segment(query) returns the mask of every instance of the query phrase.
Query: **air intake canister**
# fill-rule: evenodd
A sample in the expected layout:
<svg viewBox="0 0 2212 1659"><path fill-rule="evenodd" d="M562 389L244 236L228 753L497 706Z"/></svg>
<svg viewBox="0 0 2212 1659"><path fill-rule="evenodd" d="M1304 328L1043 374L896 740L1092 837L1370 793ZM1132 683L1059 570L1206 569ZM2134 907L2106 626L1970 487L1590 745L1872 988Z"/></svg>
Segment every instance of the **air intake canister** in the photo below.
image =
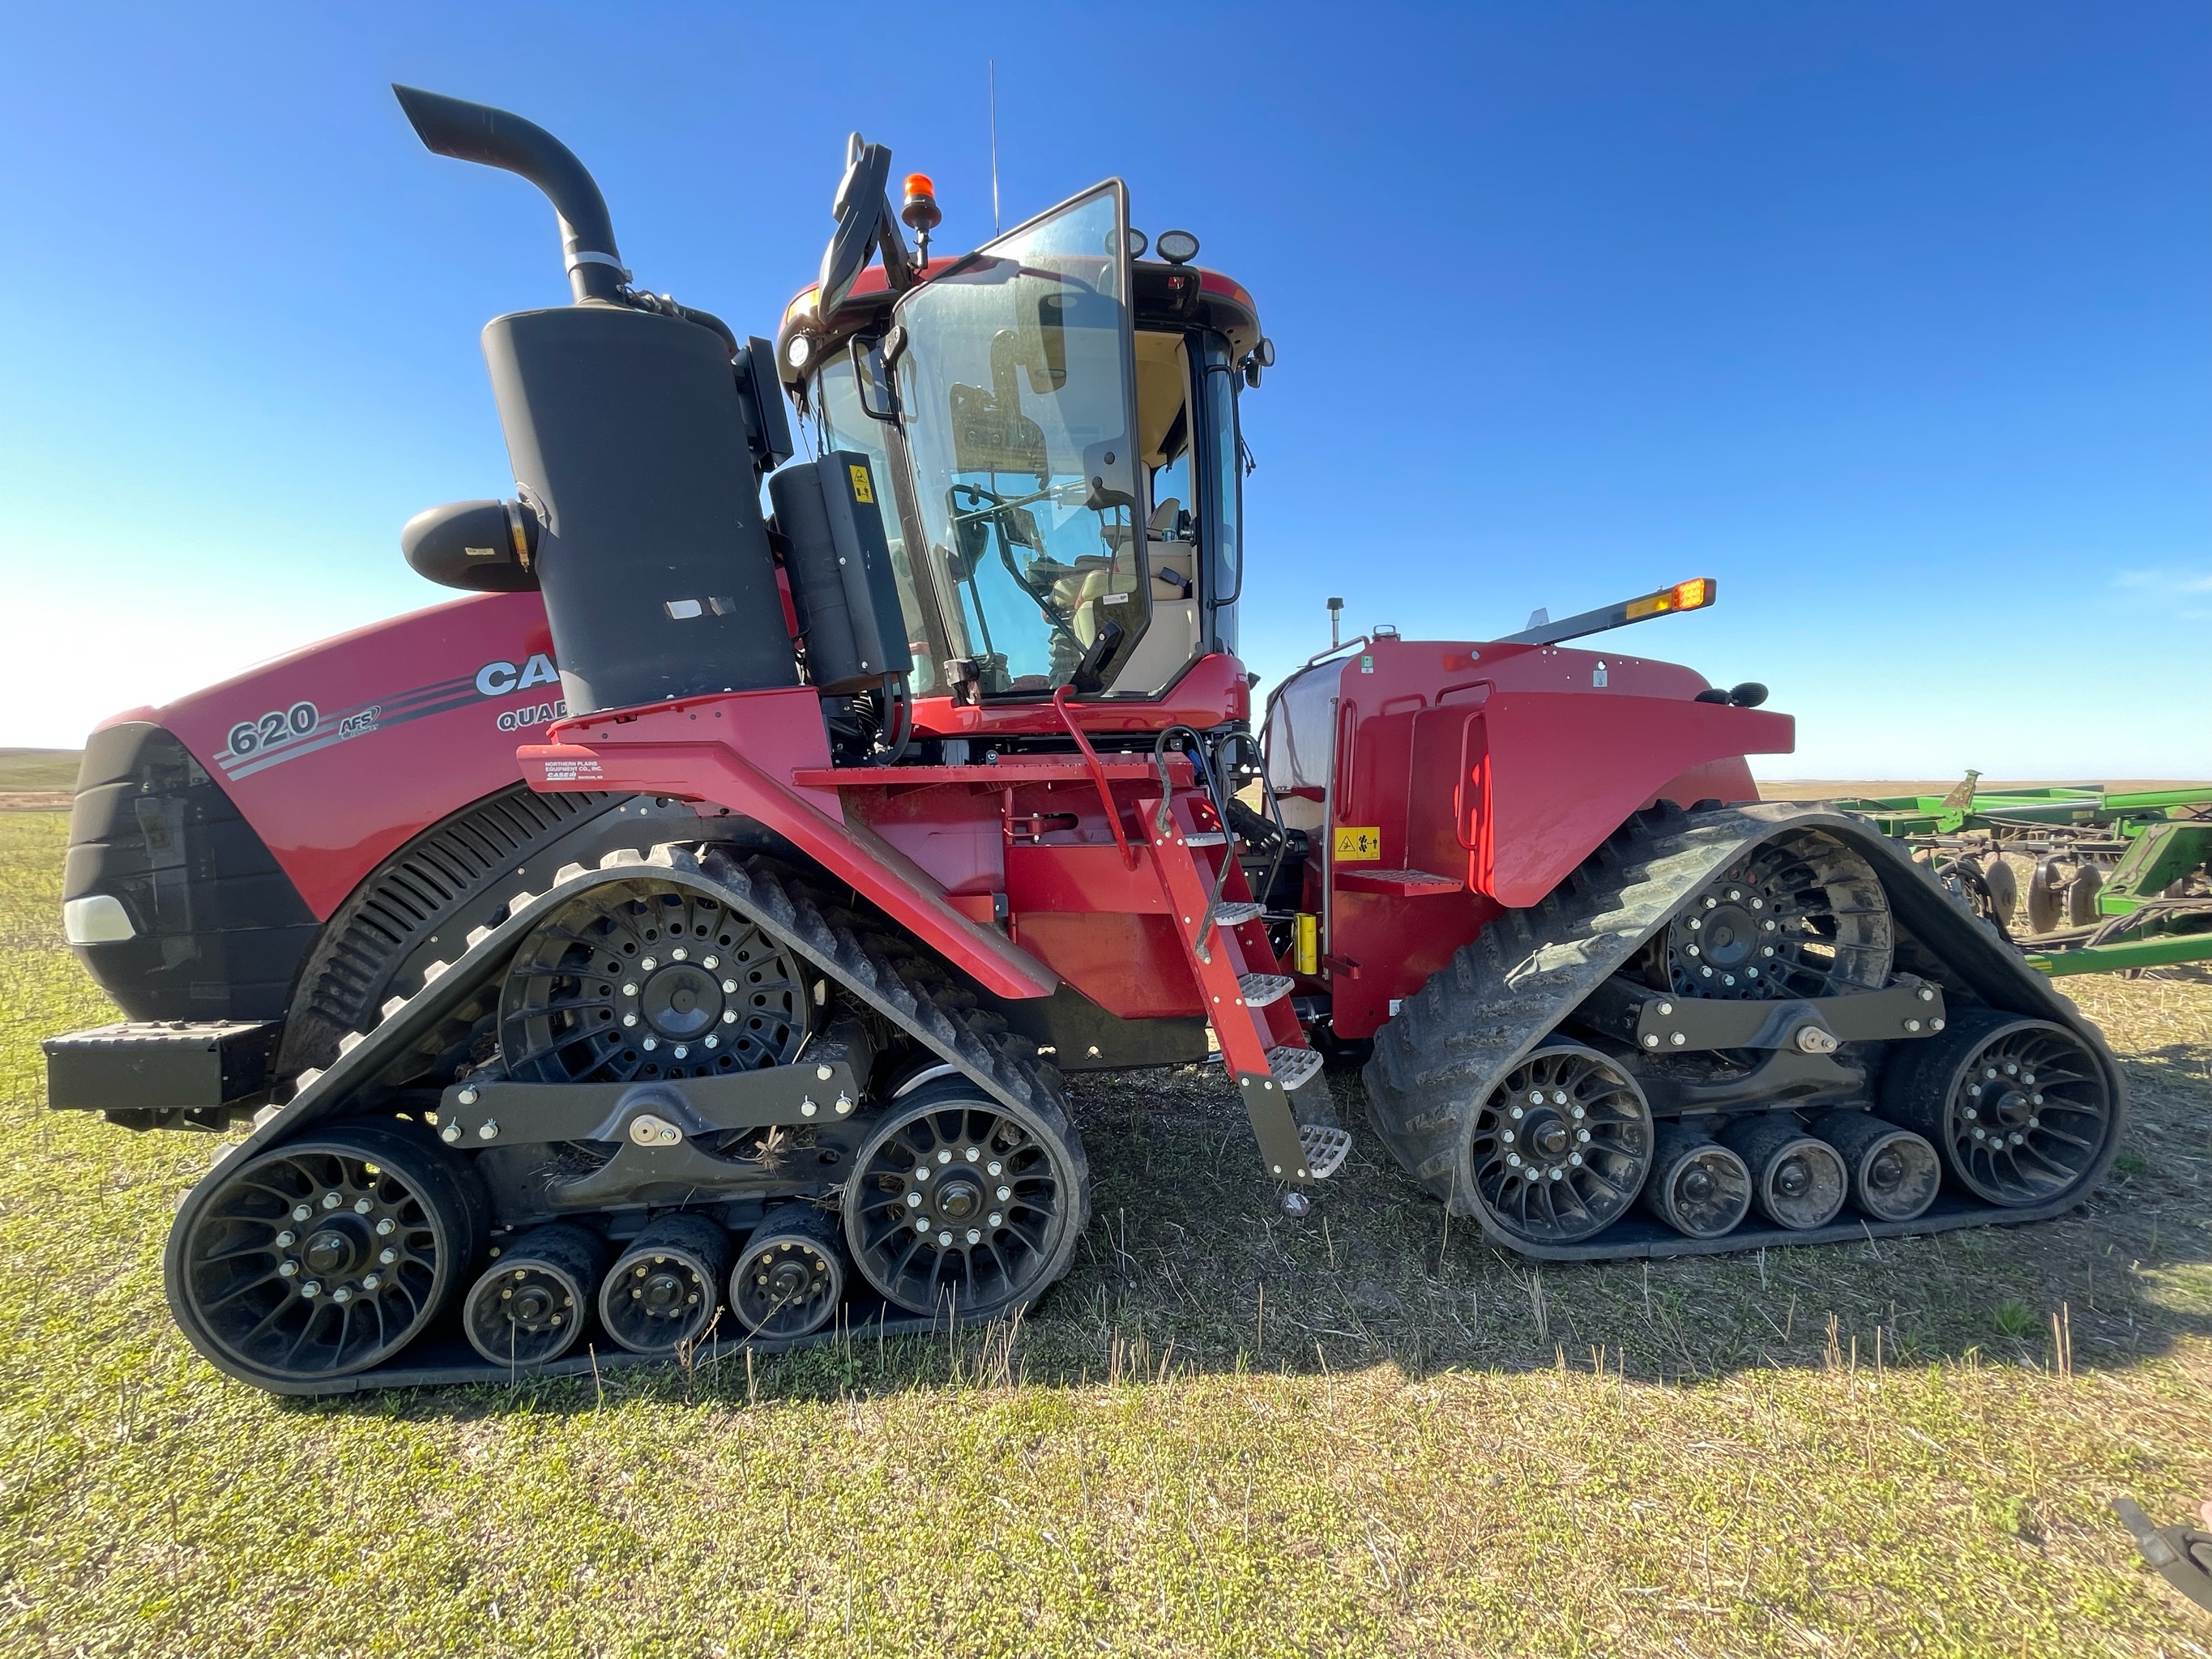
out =
<svg viewBox="0 0 2212 1659"><path fill-rule="evenodd" d="M798 681L727 345L714 331L690 322L616 306L589 304L501 316L487 325L482 338L514 474L540 526L534 563L571 715L710 693L790 686Z"/></svg>

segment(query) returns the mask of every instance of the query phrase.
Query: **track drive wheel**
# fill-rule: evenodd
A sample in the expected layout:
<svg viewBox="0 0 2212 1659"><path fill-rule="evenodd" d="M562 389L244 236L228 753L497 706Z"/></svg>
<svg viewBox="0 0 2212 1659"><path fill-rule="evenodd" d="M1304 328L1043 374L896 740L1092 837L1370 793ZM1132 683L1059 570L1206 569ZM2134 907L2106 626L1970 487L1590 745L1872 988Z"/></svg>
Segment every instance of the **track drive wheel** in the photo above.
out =
<svg viewBox="0 0 2212 1659"><path fill-rule="evenodd" d="M691 1078L791 1063L807 1033L812 1006L802 961L745 917L703 896L641 878L584 892L546 918L516 951L501 993L499 1032L507 1073L519 1080L568 1084Z"/></svg>
<svg viewBox="0 0 2212 1659"><path fill-rule="evenodd" d="M1040 1112L992 1100L966 1079L956 1076L937 1080L895 1102L859 1153L846 1189L845 1236L861 1276L895 1305L921 1314L947 1309L958 1318L984 1320L1023 1308L1066 1272L1089 1211L1087 1162L1074 1128L1054 1107Z"/></svg>
<svg viewBox="0 0 2212 1659"><path fill-rule="evenodd" d="M2080 1194L2103 1168L2118 1127L2117 1104L2101 1059L2078 1036L2055 1023L1984 1010L1957 1012L1942 1037L1906 1046L1884 1081L1884 1115L1934 1141L1952 1178L1975 1196L2003 1206L2039 1205Z"/></svg>
<svg viewBox="0 0 2212 1659"><path fill-rule="evenodd" d="M1510 1237L1544 1245L1572 1243L1592 1237L1615 1221L1635 1200L1650 1168L1655 1138L1650 1111L1640 1089L1627 1073L1597 1050L1563 1043L1537 1049L1515 1067L1483 1103L1474 1115L1465 1171L1491 1224Z"/></svg>
<svg viewBox="0 0 2212 1659"><path fill-rule="evenodd" d="M482 1250L486 1207L474 1176L454 1155L413 1127L380 1121L335 1123L213 1171L214 1191L204 1202L192 1203L171 1237L164 1264L169 1300L177 1322L197 1348L230 1374L277 1390L365 1370L396 1356L436 1317Z"/></svg>
<svg viewBox="0 0 2212 1659"><path fill-rule="evenodd" d="M1815 829L1788 832L1753 848L1680 906L1656 940L1662 980L1677 994L1729 1000L1822 997L1881 988L1887 981L1893 952L1887 897L1871 866L1856 852Z"/></svg>

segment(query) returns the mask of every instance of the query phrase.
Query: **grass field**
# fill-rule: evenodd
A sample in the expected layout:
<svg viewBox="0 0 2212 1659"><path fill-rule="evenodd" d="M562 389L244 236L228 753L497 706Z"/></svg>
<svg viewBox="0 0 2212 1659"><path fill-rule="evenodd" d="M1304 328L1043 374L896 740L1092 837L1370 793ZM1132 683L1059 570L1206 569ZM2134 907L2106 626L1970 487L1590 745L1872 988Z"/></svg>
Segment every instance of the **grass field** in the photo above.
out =
<svg viewBox="0 0 2212 1659"><path fill-rule="evenodd" d="M76 779L81 750L0 748L0 791L66 791L73 788Z"/></svg>
<svg viewBox="0 0 2212 1659"><path fill-rule="evenodd" d="M209 1138L145 1136L44 1112L37 1037L107 1013L57 937L60 815L0 817L0 1652L9 1655L1437 1654L2212 1654L2212 1625L2145 1571L2107 1506L2123 1491L2178 1521L2212 1487L2212 975L2069 983L2124 1052L2138 1116L2119 1170L2084 1212L2045 1226L1697 1263L1533 1271L1443 1220L1363 1132L1348 1170L1302 1224L1270 1210L1230 1091L1196 1073L1079 1085L1076 1103L1097 1180L1096 1220L1073 1273L1022 1328L586 1382L289 1404L225 1381L191 1354L163 1314L157 1255L178 1195L209 1166Z"/></svg>
<svg viewBox="0 0 2212 1659"><path fill-rule="evenodd" d="M66 810L77 775L81 751L0 747L0 811Z"/></svg>

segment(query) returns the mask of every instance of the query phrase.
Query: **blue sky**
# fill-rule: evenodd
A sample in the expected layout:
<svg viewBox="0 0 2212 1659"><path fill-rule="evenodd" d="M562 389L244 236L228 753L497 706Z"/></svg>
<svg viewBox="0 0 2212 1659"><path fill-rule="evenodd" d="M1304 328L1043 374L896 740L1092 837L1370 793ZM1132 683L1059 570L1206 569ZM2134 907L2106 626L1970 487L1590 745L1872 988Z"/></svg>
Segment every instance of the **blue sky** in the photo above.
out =
<svg viewBox="0 0 2212 1659"><path fill-rule="evenodd" d="M1800 720L1800 753L1759 763L1767 776L2212 776L2212 11L2200 5L1593 4L1214 8L418 7L12 8L0 70L0 549L12 614L0 743L69 744L106 711L179 693L269 653L440 596L401 565L396 531L421 506L510 486L476 337L491 314L565 298L550 213L526 185L422 152L386 88L395 78L520 110L562 136L598 174L638 280L764 333L819 259L846 132L855 126L939 181L948 249L991 231L985 62L997 59L1001 193L1009 224L1114 172L1128 179L1139 226L1187 228L1257 296L1280 363L1249 401L1247 657L1271 679L1326 640L1325 597L1345 594L1349 623L1475 639L1700 573L1721 579L1721 606L1608 641L1692 664L1721 684L1759 678Z"/></svg>

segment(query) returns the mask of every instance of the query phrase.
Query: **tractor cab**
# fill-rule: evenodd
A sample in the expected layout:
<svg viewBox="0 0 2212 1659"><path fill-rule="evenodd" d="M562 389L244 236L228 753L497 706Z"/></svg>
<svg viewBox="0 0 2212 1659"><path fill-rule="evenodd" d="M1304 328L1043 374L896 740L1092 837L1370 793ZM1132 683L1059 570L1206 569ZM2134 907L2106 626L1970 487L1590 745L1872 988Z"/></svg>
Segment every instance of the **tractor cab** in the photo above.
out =
<svg viewBox="0 0 2212 1659"><path fill-rule="evenodd" d="M1266 348L1249 296L1235 283L1191 264L1198 240L1182 231L1161 237L1162 259L1143 260L1147 239L1129 228L1127 189L1116 179L1085 191L963 258L928 261L926 231L937 219L927 179L909 178L903 219L925 229L921 259L908 256L878 179L889 162L880 146L856 146L823 277L787 307L776 349L781 378L821 451L865 455L876 483L913 664L909 682L917 731L1008 730L1053 697L1175 705L1127 725L1218 724L1243 700L1235 655L1240 578L1238 391L1258 382Z"/></svg>

